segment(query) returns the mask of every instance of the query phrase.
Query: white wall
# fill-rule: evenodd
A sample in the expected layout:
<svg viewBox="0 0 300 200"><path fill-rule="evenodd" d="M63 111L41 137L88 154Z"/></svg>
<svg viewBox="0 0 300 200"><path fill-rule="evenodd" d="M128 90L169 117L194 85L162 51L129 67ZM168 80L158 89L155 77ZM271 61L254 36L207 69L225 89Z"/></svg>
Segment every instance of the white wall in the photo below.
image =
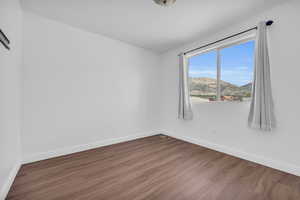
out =
<svg viewBox="0 0 300 200"><path fill-rule="evenodd" d="M299 143L300 137L298 128L300 107L298 103L300 98L297 92L300 88L298 81L299 67L296 56L300 50L298 34L300 30L299 13L300 3L295 0L242 23L231 27L205 39L168 52L160 57L152 52L88 32L29 13L24 13L24 46L23 119L22 142L24 160L30 161L42 158L50 152L67 152L69 147L94 143L98 144L120 138L131 138L136 135L152 133L162 128L172 135L243 157L261 162L300 175L300 147ZM273 133L264 133L246 128L249 103L219 103L194 105L195 119L189 123L177 120L178 86L178 69L177 54L182 51L242 30L255 24L259 19L273 19L275 23L269 32L273 87L278 123L278 127ZM12 50L8 52L0 47L0 96L0 164L0 188L4 188L20 159L20 106L21 93L20 81L22 18L17 0L0 0L0 25L12 41Z"/></svg>
<svg viewBox="0 0 300 200"><path fill-rule="evenodd" d="M139 134L146 134L157 129L159 120L157 114L159 110L158 104L159 90L158 56L152 52L98 35L94 34L54 21L24 12L24 19L24 117L24 127L22 135L23 150L25 162L42 158L49 153L58 150L63 152L77 145L100 143L118 138L129 137Z"/></svg>
<svg viewBox="0 0 300 200"><path fill-rule="evenodd" d="M22 35L22 14L18 0L0 0L0 27L5 33L11 41L11 50L7 51L0 43L0 199L3 199L7 192L17 170L20 165L21 156L20 147L20 137L21 103L21 77L20 77L22 57L22 45L21 41Z"/></svg>
<svg viewBox="0 0 300 200"><path fill-rule="evenodd" d="M162 56L163 80L164 81L163 88L164 101L162 111L164 120L163 125L166 131L180 138L182 138L242 157L253 160L300 175L300 133L299 129L300 97L299 93L300 89L299 79L300 69L299 59L300 45L300 39L299 35L300 29L300 1L291 1L291 2L274 8L271 10L238 25L233 26L214 35L191 44L166 53ZM181 51L207 43L239 31L252 26L262 19L272 19L276 22L269 29L270 56L271 61L273 89L276 107L276 112L278 123L278 128L273 132L267 133L251 130L247 127L247 120L249 109L249 103L210 103L193 105L195 119L192 121L180 121L177 119L178 97L178 67L177 54Z"/></svg>

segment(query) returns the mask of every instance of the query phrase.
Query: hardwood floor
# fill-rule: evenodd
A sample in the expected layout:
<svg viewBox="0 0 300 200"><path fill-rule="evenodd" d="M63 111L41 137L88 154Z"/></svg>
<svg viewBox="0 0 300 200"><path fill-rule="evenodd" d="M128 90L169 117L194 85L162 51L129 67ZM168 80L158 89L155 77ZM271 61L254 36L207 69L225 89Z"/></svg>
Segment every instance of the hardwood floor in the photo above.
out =
<svg viewBox="0 0 300 200"><path fill-rule="evenodd" d="M73 154L30 164L22 166L7 197L8 200L75 200L79 199L86 200L300 200L300 177L295 176L218 152L169 137L152 136L145 138Z"/></svg>

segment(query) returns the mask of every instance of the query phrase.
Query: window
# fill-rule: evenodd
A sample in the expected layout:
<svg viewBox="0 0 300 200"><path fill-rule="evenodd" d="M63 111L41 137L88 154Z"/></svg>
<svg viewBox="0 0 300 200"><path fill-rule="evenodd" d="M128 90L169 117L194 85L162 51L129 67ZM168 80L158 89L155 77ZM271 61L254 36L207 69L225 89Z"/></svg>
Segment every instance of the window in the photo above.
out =
<svg viewBox="0 0 300 200"><path fill-rule="evenodd" d="M189 58L189 74L190 94L193 102L231 101L245 101L251 98L252 83L254 60L254 40L236 44L230 46L222 47L206 52L198 54Z"/></svg>

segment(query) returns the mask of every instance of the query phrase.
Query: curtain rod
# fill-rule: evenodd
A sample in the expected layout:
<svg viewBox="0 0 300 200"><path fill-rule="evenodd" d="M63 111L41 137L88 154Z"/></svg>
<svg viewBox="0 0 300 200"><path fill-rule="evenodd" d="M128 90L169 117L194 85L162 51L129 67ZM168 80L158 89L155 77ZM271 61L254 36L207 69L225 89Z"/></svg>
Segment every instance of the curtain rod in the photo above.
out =
<svg viewBox="0 0 300 200"><path fill-rule="evenodd" d="M11 48L8 46L10 43L10 42L6 35L5 35L1 29L0 30L0 42L2 43L5 48L9 50Z"/></svg>
<svg viewBox="0 0 300 200"><path fill-rule="evenodd" d="M207 44L193 49L187 51L183 53L185 55L194 51L204 48L209 46L220 42L234 37L250 31L254 30L258 28L256 25L255 27L248 29L232 35L226 37L213 42ZM271 26L274 22L271 20L267 21L266 24L267 26Z"/></svg>

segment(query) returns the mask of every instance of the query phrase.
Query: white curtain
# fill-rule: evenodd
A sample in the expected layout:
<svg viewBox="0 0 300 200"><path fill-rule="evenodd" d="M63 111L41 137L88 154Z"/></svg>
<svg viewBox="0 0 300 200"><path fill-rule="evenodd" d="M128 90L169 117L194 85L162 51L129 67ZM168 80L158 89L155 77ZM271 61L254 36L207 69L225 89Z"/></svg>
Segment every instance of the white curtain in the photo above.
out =
<svg viewBox="0 0 300 200"><path fill-rule="evenodd" d="M255 64L253 84L252 93L252 99L250 111L249 115L248 120L249 127L258 129L266 131L269 131L276 126L274 111L274 105L273 101L271 88L270 69L269 57L267 41L267 32L266 22L262 21L258 25L255 48Z"/></svg>
<svg viewBox="0 0 300 200"><path fill-rule="evenodd" d="M184 54L180 54L179 57L179 106L178 115L179 119L190 120L194 119L193 118L193 114L191 106L190 97L189 87L188 72L188 65L186 56Z"/></svg>

